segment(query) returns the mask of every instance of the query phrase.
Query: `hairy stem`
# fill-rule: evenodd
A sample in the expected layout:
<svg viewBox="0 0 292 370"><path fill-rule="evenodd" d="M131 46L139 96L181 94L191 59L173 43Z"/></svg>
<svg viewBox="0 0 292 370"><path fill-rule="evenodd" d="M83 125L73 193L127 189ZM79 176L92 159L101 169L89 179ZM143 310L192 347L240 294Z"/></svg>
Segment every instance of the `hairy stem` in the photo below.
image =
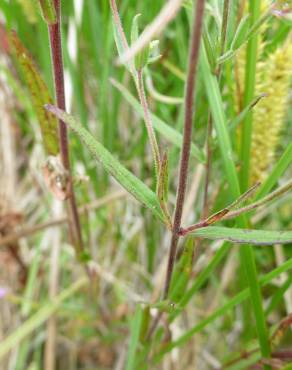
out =
<svg viewBox="0 0 292 370"><path fill-rule="evenodd" d="M194 14L191 34L186 86L185 91L185 107L184 120L183 143L180 160L179 177L179 182L177 190L175 210L174 213L173 227L169 255L163 298L167 298L169 290L176 254L179 237L179 233L181 225L182 214L187 182L188 168L192 133L193 117L193 106L196 76L199 53L203 19L205 0L198 0L194 9Z"/></svg>
<svg viewBox="0 0 292 370"><path fill-rule="evenodd" d="M156 179L158 179L158 174L160 169L161 163L158 144L156 138L153 128L153 126L146 97L145 92L143 78L143 73L142 69L141 69L137 71L137 89L139 97L140 102L143 109L145 123L148 134L148 135L150 142L152 153L154 160L155 171L156 175Z"/></svg>
<svg viewBox="0 0 292 370"><path fill-rule="evenodd" d="M72 181L68 144L68 137L66 124L63 121L59 120L59 138L61 159L64 167L67 171L69 175L69 195L67 203L67 207L69 223L70 236L78 254L83 248L83 244L79 218ZM57 23L48 26L50 42L51 54L53 69L56 101L59 109L66 110L65 103L64 75L63 64L60 24L61 20L60 0L54 0L54 4L57 16Z"/></svg>

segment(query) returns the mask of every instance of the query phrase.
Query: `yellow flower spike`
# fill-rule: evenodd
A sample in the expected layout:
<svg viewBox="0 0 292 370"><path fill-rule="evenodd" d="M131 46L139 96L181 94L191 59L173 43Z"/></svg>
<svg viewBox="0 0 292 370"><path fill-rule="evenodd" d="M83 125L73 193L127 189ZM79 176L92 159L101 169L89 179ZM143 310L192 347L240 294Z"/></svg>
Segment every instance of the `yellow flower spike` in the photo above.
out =
<svg viewBox="0 0 292 370"><path fill-rule="evenodd" d="M292 52L291 33L288 37L285 43L271 54L265 57L263 52L266 45L264 41L264 35L267 30L268 24L264 23L261 27L260 33L258 37L257 64L255 93L255 97L263 93L268 95L259 102L253 111L253 128L251 150L250 184L258 181L262 181L266 178L269 169L275 159L275 151L276 151L287 108L287 101L289 85L289 80L292 70L291 64ZM244 108L242 105L242 98L244 94L244 89L246 54L246 47L242 47L237 55L235 65L236 87L236 98L237 110L240 111ZM264 0L261 4L261 13L263 14L271 6L271 2ZM238 134L240 138L240 129Z"/></svg>
<svg viewBox="0 0 292 370"><path fill-rule="evenodd" d="M287 108L287 100L289 85L289 81L292 70L291 64L292 54L292 44L289 37L287 41L281 48L279 48L264 61L259 74L259 82L256 87L256 94L260 92L264 92L268 94L266 98L259 102L254 111L253 118L253 128L251 152L251 182L263 181L267 174L268 168L274 163L274 158Z"/></svg>

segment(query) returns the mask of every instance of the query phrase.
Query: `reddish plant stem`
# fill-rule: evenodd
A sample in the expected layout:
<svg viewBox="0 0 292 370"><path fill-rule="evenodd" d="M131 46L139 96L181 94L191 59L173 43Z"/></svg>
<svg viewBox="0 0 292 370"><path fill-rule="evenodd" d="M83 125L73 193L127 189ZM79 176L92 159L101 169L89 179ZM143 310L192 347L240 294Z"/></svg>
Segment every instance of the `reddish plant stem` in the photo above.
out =
<svg viewBox="0 0 292 370"><path fill-rule="evenodd" d="M66 124L63 121L59 120L59 138L61 159L64 167L67 171L69 175L69 195L67 203L67 207L69 222L69 226L70 236L78 254L83 248L83 244L80 223L72 181L68 144L68 137ZM64 76L62 50L60 25L61 19L60 0L54 0L54 4L57 16L57 23L48 26L50 40L51 56L53 68L55 91L56 100L58 108L66 110L65 101Z"/></svg>
<svg viewBox="0 0 292 370"><path fill-rule="evenodd" d="M185 109L184 120L183 143L180 161L179 176L179 182L177 192L175 209L174 214L172 235L170 247L168 263L165 284L164 288L163 299L166 299L168 295L176 255L182 216L183 207L187 183L188 168L192 133L193 119L193 106L196 78L196 74L199 56L200 42L201 38L204 9L205 0L197 0L194 10L193 24L191 33L189 57L187 75L185 94Z"/></svg>

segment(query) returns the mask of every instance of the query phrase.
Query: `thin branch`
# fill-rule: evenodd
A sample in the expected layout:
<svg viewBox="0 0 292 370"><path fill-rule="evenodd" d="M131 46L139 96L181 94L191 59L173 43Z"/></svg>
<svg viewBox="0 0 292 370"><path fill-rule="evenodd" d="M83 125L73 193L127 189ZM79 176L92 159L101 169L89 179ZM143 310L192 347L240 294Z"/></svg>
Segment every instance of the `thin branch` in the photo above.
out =
<svg viewBox="0 0 292 370"><path fill-rule="evenodd" d="M59 120L59 137L61 158L64 168L69 172L69 195L67 204L67 208L69 221L69 229L72 234L71 237L73 243L78 253L84 249L83 245L82 236L79 217L75 197L72 181L68 144L68 137L66 124L63 121ZM56 24L48 25L50 41L51 55L54 78L56 99L58 108L66 110L65 103L64 75L60 27L61 19L60 0L54 0L54 5L56 10L57 20Z"/></svg>
<svg viewBox="0 0 292 370"><path fill-rule="evenodd" d="M188 168L190 153L190 149L192 133L193 119L193 106L197 66L198 62L201 36L204 10L205 0L198 0L194 9L194 13L191 38L190 43L190 47L186 85L185 96L185 111L184 120L183 143L180 162L179 181L177 192L172 235L165 284L163 296L163 299L167 298L169 290L176 254L180 229L187 182Z"/></svg>
<svg viewBox="0 0 292 370"><path fill-rule="evenodd" d="M184 236L200 228L207 227L217 222L225 220L234 218L244 213L248 212L266 204L276 198L283 195L292 189L292 180L284 185L277 189L273 192L258 201L246 206L233 211L232 212L232 207L233 208L242 202L254 192L258 188L259 184L258 183L250 189L229 206L202 220L197 223L190 226L186 228L181 228L180 235Z"/></svg>
<svg viewBox="0 0 292 370"><path fill-rule="evenodd" d="M265 197L260 200L245 207L243 207L239 209L228 213L223 219L230 219L236 217L241 214L252 210L264 205L265 204L282 195L291 190L292 186L292 180L291 180L281 187L277 189Z"/></svg>

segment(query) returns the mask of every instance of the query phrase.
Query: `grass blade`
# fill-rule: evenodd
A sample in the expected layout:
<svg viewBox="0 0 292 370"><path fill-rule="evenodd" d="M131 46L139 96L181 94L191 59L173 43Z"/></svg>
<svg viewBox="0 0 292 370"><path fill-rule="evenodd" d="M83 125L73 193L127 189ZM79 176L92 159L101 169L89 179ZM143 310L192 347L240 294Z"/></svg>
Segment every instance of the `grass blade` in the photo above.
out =
<svg viewBox="0 0 292 370"><path fill-rule="evenodd" d="M140 330L142 322L142 313L143 313L142 309L140 305L138 305L136 309L136 312L131 325L131 332L127 361L126 370L134 370L135 368L135 356L139 341Z"/></svg>
<svg viewBox="0 0 292 370"><path fill-rule="evenodd" d="M272 171L269 176L261 186L256 195L256 200L260 199L261 198L267 194L273 187L274 186L285 171L292 162L292 142L290 142L283 154L274 167Z"/></svg>
<svg viewBox="0 0 292 370"><path fill-rule="evenodd" d="M203 45L201 56L201 67L203 78L218 139L227 179L234 200L240 196L240 188L235 165L232 156L232 148L230 138L228 134L227 123L223 104L216 76L212 74L207 57L206 52ZM250 245L240 249L240 255L241 263L245 270L245 274L251 291L251 300L253 307L261 352L263 357L270 357L270 350L264 313L262 305L262 300L260 288L258 282L254 254ZM238 220L237 223L240 228L247 228L248 224L244 215L241 215ZM251 101L252 97L247 101Z"/></svg>

